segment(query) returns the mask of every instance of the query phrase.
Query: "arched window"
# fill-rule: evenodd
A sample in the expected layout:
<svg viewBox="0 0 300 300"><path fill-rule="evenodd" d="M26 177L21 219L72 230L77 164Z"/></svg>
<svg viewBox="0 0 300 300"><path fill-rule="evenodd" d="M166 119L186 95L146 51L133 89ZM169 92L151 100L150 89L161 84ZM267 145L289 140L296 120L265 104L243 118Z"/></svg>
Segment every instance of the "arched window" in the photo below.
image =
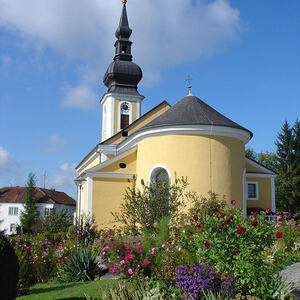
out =
<svg viewBox="0 0 300 300"><path fill-rule="evenodd" d="M151 178L151 182L155 182L155 183L160 185L164 183L169 183L169 175L166 169L162 168L163 167L158 167L152 171Z"/></svg>
<svg viewBox="0 0 300 300"><path fill-rule="evenodd" d="M120 108L120 129L124 129L125 128L129 125L130 119L130 104L127 102L122 102Z"/></svg>

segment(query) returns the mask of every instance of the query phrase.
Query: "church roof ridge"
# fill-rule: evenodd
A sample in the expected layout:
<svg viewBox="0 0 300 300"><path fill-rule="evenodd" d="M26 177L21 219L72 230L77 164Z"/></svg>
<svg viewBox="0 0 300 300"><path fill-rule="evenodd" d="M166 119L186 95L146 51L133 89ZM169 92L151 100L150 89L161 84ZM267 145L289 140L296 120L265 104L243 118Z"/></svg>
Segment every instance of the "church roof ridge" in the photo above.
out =
<svg viewBox="0 0 300 300"><path fill-rule="evenodd" d="M235 128L246 131L250 134L252 139L253 134L251 131L243 127L220 113L213 108L197 97L192 95L188 95L181 100L173 106L167 111L150 122L142 128L140 130L151 128L164 126L185 125L208 125L221 126Z"/></svg>

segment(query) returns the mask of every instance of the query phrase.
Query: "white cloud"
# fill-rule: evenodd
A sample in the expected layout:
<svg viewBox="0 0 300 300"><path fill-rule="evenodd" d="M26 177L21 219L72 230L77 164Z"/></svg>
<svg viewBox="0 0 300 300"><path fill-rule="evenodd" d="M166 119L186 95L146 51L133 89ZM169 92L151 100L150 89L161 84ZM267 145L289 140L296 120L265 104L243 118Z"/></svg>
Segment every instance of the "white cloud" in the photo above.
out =
<svg viewBox="0 0 300 300"><path fill-rule="evenodd" d="M74 163L71 164L65 163L60 166L60 173L58 173L54 174L54 179L50 180L48 184L50 188L54 188L58 190L64 191L68 190L73 187L75 187L74 180L76 176L76 172L75 170L76 164Z"/></svg>
<svg viewBox="0 0 300 300"><path fill-rule="evenodd" d="M6 173L10 172L14 172L16 166L16 162L15 161L11 155L7 150L0 146L0 175Z"/></svg>
<svg viewBox="0 0 300 300"><path fill-rule="evenodd" d="M83 64L84 68L80 70L81 80L77 87L71 86L66 86L66 96L63 100L63 105L83 108L92 108L95 100L95 94L93 90L97 86L99 77L103 75L114 54L113 44L115 39L114 34L121 11L121 1L93 0L29 0L25 1L13 0L0 0L0 26L18 32L26 41L37 47L45 46L50 47L67 58ZM231 7L229 0L196 0L163 0L132 0L127 3L129 22L132 29L133 53L135 61L141 66L145 74L143 84L150 84L158 80L160 71L168 66L180 64L187 61L192 61L222 50L225 43L238 39L242 28L239 11Z"/></svg>
<svg viewBox="0 0 300 300"><path fill-rule="evenodd" d="M2 65L5 66L5 67L10 65L11 61L11 57L7 55L2 54L1 56L0 54L0 60Z"/></svg>
<svg viewBox="0 0 300 300"><path fill-rule="evenodd" d="M63 148L66 144L66 140L55 134L54 134L49 137L49 142L47 146L42 150L47 153L53 153L57 152Z"/></svg>
<svg viewBox="0 0 300 300"><path fill-rule="evenodd" d="M70 86L65 86L64 89L66 93L65 97L62 102L62 106L75 107L86 109L90 109L95 107L97 103L98 97L99 96L95 93L93 91L88 85L83 85L83 84L76 87Z"/></svg>

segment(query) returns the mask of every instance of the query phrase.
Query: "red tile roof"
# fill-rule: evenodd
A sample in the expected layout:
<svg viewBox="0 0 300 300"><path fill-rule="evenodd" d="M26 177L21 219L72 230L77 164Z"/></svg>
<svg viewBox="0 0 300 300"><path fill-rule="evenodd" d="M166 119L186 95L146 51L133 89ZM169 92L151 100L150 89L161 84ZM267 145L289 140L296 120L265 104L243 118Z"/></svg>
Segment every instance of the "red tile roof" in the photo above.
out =
<svg viewBox="0 0 300 300"><path fill-rule="evenodd" d="M37 187L36 189L37 191L35 197L37 203L54 203L58 204L71 205L76 206L76 201L65 193L57 191L53 189L46 189ZM24 203L25 199L26 189L25 187L5 187L0 189L0 202L20 203Z"/></svg>

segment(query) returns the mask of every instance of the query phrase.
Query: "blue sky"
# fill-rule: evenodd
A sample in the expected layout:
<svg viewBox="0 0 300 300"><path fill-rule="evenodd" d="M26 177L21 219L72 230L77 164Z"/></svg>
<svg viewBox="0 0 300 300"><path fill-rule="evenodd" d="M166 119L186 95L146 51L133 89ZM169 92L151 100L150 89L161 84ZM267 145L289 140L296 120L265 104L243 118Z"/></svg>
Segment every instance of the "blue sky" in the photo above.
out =
<svg viewBox="0 0 300 300"><path fill-rule="evenodd" d="M185 0L129 0L127 5L130 25L133 30L132 36L134 61L142 67L144 76L138 90L146 97L143 103L143 113L164 100L173 105L187 94L187 84L185 80L188 74L192 77L193 93L220 112L253 132L254 136L247 146L257 151L274 151L276 135L285 119L292 123L300 116L300 2L296 0L283 1L275 0L254 1L250 0L195 0L191 1ZM43 185L43 175L46 171L46 187L52 187L75 196L75 186L72 181L75 175L74 166L100 141L101 129L101 109L99 101L106 90L101 80L113 56L114 32L117 26L121 10L121 0L63 0L0 0L0 186L24 185L29 171L35 171L38 185Z"/></svg>

